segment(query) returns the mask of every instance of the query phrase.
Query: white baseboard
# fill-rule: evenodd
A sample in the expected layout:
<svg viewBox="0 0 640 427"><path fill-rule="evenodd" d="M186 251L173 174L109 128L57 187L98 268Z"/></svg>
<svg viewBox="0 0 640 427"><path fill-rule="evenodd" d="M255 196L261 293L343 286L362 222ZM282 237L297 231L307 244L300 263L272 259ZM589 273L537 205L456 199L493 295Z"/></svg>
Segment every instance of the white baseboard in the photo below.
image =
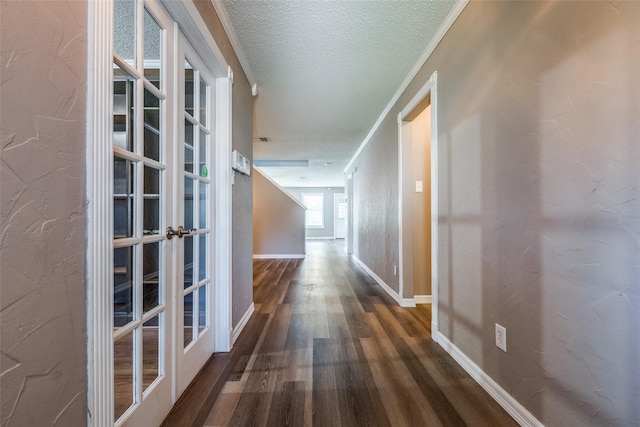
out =
<svg viewBox="0 0 640 427"><path fill-rule="evenodd" d="M232 335L232 345L236 341L242 331L248 322L252 314L254 313L255 309L254 303L252 303L247 311L240 320L237 325L233 328Z"/></svg>
<svg viewBox="0 0 640 427"><path fill-rule="evenodd" d="M252 259L303 259L305 258L305 254L254 254Z"/></svg>
<svg viewBox="0 0 640 427"><path fill-rule="evenodd" d="M403 298L389 286L355 255L352 255L352 259L379 284L386 293L390 296L402 307L415 307L415 300L413 299Z"/></svg>
<svg viewBox="0 0 640 427"><path fill-rule="evenodd" d="M479 367L465 354L446 337L442 333L437 332L438 339L434 340L457 361L456 362L522 427L544 427L544 425L536 418L514 398Z"/></svg>
<svg viewBox="0 0 640 427"><path fill-rule="evenodd" d="M432 296L430 295L416 295L414 296L415 304L431 304L432 302Z"/></svg>

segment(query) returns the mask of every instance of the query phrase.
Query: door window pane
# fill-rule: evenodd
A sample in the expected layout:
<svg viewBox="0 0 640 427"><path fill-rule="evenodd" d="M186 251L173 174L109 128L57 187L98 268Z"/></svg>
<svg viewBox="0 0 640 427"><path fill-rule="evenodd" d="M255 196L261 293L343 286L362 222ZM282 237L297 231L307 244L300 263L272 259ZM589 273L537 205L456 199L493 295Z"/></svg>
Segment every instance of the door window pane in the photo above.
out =
<svg viewBox="0 0 640 427"><path fill-rule="evenodd" d="M198 328L199 334L208 326L207 317L207 309L208 301L207 297L208 291L208 283L199 288L198 293L199 291L199 300L198 304L199 308Z"/></svg>
<svg viewBox="0 0 640 427"><path fill-rule="evenodd" d="M133 247L114 248L114 276L113 280L114 310L114 327L117 328L125 325L133 320L133 256L134 252Z"/></svg>
<svg viewBox="0 0 640 427"><path fill-rule="evenodd" d="M143 232L146 235L159 234L160 212L160 183L161 171L152 167L144 166L144 181Z"/></svg>
<svg viewBox="0 0 640 427"><path fill-rule="evenodd" d="M189 178L185 177L184 182L184 229L192 229L194 222L193 218L194 214L193 206L194 192L194 180Z"/></svg>
<svg viewBox="0 0 640 427"><path fill-rule="evenodd" d="M194 152L194 126L189 120L185 120L185 131L184 154L184 170L188 172L193 172Z"/></svg>
<svg viewBox="0 0 640 427"><path fill-rule="evenodd" d="M198 226L202 229L207 228L207 209L208 211L207 202L207 189L209 186L207 183L200 181L198 185L199 185L199 213Z"/></svg>
<svg viewBox="0 0 640 427"><path fill-rule="evenodd" d="M142 368L143 366L142 381L143 391L147 389L151 384L159 375L159 342L160 314L150 319L143 324L142 332L143 336L143 344L142 355L143 361Z"/></svg>
<svg viewBox="0 0 640 427"><path fill-rule="evenodd" d="M208 254L207 245L207 235L202 233L199 237L199 245L198 249L199 253L199 257L198 262L199 260L198 275L198 281L201 281L207 278L207 252Z"/></svg>
<svg viewBox="0 0 640 427"><path fill-rule="evenodd" d="M193 300L194 294L192 292L184 296L184 325L183 329L184 333L184 347L187 347L193 340Z"/></svg>
<svg viewBox="0 0 640 427"><path fill-rule="evenodd" d="M145 157L158 161L160 161L160 106L161 104L159 99L145 88L144 95L144 147L143 152Z"/></svg>
<svg viewBox="0 0 640 427"><path fill-rule="evenodd" d="M162 29L145 8L144 21L144 74L147 79L158 88L160 88L160 84L162 41Z"/></svg>
<svg viewBox="0 0 640 427"><path fill-rule="evenodd" d="M114 0L114 46L114 52L135 68L136 26L136 0Z"/></svg>
<svg viewBox="0 0 640 427"><path fill-rule="evenodd" d="M114 419L117 420L134 402L133 386L134 364L134 353L133 349L134 343L134 333L132 331L114 340Z"/></svg>
<svg viewBox="0 0 640 427"><path fill-rule="evenodd" d="M193 285L193 274L194 252L193 248L194 244L194 240L192 236L188 235L184 237L184 272L183 276L184 284L184 289L186 289Z"/></svg>
<svg viewBox="0 0 640 427"><path fill-rule="evenodd" d="M208 177L207 158L207 145L208 135L201 128L199 138L199 170L200 176L205 178Z"/></svg>
<svg viewBox="0 0 640 427"><path fill-rule="evenodd" d="M160 263L160 250L159 252L160 245L159 241L154 243L150 243L143 246L143 312L145 313L156 307L160 302L160 273L159 269Z"/></svg>
<svg viewBox="0 0 640 427"><path fill-rule="evenodd" d="M133 162L118 157L114 157L114 237L115 239L133 236L134 218L134 183L135 171Z"/></svg>
<svg viewBox="0 0 640 427"><path fill-rule="evenodd" d="M114 65L113 98L113 145L128 151L133 151L134 125L133 103L134 101L134 80L123 70L119 67Z"/></svg>
<svg viewBox="0 0 640 427"><path fill-rule="evenodd" d="M207 122L207 86L204 80L201 77L200 82L200 92L199 96L200 106L199 104L200 110L199 121L206 126Z"/></svg>
<svg viewBox="0 0 640 427"><path fill-rule="evenodd" d="M190 63L185 60L184 69L185 78L184 85L184 95L185 111L192 116L194 116L194 70Z"/></svg>

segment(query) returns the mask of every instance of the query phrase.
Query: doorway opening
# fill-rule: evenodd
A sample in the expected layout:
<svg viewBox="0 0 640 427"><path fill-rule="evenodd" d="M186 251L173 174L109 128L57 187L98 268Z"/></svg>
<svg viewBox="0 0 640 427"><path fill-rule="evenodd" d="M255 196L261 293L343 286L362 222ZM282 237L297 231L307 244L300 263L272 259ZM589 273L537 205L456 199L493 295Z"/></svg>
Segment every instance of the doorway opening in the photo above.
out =
<svg viewBox="0 0 640 427"><path fill-rule="evenodd" d="M432 304L432 334L437 333L437 179L436 82L437 76L435 72L429 80L398 115L399 199L400 220L399 241L399 292L402 299L412 301L416 304Z"/></svg>

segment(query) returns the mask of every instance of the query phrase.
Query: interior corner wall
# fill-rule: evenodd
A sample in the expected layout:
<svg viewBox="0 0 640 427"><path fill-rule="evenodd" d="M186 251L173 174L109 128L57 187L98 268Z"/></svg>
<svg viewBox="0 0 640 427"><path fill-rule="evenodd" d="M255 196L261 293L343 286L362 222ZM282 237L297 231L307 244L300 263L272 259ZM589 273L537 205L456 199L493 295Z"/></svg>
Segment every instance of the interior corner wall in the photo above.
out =
<svg viewBox="0 0 640 427"><path fill-rule="evenodd" d="M282 256L298 256L303 257L306 252L305 233L305 209L279 187L254 168L254 211L253 220L254 234L253 251L256 256L271 256L276 258Z"/></svg>
<svg viewBox="0 0 640 427"><path fill-rule="evenodd" d="M345 190L344 187L286 187L285 190L287 191L302 203L302 193L320 193L324 194L324 228L306 228L306 234L307 238L314 238L327 239L335 237L335 203L334 194L344 194Z"/></svg>
<svg viewBox="0 0 640 427"><path fill-rule="evenodd" d="M253 304L253 217L253 177L235 172L235 182L232 191L232 326L236 326ZM253 98L250 84L244 73L227 35L210 0L195 0L194 3L226 60L233 70L234 76L232 91L232 149L238 151L251 162L253 161Z"/></svg>
<svg viewBox="0 0 640 427"><path fill-rule="evenodd" d="M0 97L0 183L0 363L1 369L0 426L85 426L87 418L87 402L86 238L85 164L87 60L87 1L30 2L2 1L0 5L1 74Z"/></svg>
<svg viewBox="0 0 640 427"><path fill-rule="evenodd" d="M397 114L437 70L438 195L439 299L440 332L539 420L546 425L640 425L640 341L638 337L640 314L639 257L640 207L640 2L527 2L470 2L396 103L354 163L354 253L391 286L391 265L397 262ZM507 353L495 347L495 322L507 328Z"/></svg>

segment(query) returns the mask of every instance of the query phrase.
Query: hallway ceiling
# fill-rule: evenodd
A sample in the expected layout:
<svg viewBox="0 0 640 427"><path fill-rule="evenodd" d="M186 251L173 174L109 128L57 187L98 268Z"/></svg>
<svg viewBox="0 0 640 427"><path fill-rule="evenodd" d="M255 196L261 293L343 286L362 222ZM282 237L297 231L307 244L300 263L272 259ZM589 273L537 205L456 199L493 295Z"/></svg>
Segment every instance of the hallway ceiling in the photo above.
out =
<svg viewBox="0 0 640 427"><path fill-rule="evenodd" d="M381 0L333 1L281 1L213 0L251 83L256 83L258 90L254 112L254 160L309 160L309 167L262 167L263 171L283 187L335 187L345 185L343 170L395 93L425 50L452 8L456 1L397 1ZM270 138L268 142L259 141L260 137Z"/></svg>

